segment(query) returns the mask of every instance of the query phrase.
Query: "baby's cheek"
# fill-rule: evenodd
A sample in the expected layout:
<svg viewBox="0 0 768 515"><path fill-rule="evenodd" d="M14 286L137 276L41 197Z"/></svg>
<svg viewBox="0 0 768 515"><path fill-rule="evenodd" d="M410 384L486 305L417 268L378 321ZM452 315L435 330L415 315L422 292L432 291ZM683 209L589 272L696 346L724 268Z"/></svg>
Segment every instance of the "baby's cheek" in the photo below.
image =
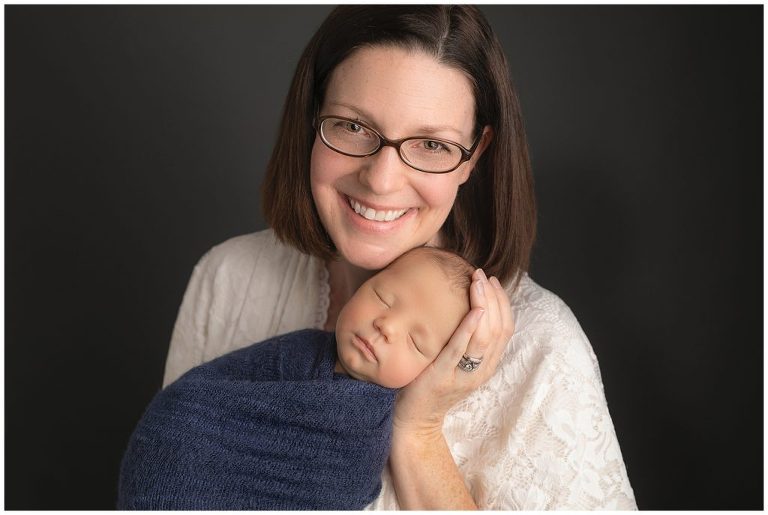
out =
<svg viewBox="0 0 768 515"><path fill-rule="evenodd" d="M405 386L415 379L418 375L420 371L418 367L413 363L404 362L400 359L397 363L390 363L390 365L380 378L382 385L391 388L400 388Z"/></svg>

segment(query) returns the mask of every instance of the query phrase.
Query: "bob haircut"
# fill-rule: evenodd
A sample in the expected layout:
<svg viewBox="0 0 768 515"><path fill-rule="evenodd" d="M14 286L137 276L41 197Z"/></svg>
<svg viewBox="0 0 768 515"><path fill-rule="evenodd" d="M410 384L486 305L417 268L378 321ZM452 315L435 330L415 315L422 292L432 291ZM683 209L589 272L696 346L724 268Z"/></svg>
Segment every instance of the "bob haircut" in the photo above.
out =
<svg viewBox="0 0 768 515"><path fill-rule="evenodd" d="M494 129L493 138L467 181L460 187L452 209L440 231L444 247L483 268L488 276L495 275L504 285L515 279L515 287L528 267L536 229L535 199L526 139L519 104L501 45L481 12L475 6L417 5L361 6L343 5L333 10L307 45L299 61L286 102L276 144L268 165L262 191L265 218L279 239L303 252L327 260L336 257L336 248L321 222L311 193L310 180L310 156L315 137L314 121L323 102L326 88L333 70L356 49L368 46L394 46L431 55L440 63L463 72L471 82L475 100L475 136L488 124Z"/></svg>

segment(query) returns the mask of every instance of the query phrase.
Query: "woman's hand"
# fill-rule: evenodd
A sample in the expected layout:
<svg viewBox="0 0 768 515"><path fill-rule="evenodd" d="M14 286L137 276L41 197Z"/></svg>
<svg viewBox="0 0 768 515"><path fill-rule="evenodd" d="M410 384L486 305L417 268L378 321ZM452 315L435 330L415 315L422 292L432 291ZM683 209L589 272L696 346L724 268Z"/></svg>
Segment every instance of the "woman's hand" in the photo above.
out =
<svg viewBox="0 0 768 515"><path fill-rule="evenodd" d="M482 269L474 272L470 292L471 308L435 361L422 372L416 380L400 391L396 404L394 418L394 430L397 436L406 433L416 437L434 435L441 432L444 416L450 408L490 378L496 370L502 354L514 331L514 325L510 303L506 292L495 277L487 279ZM482 362L476 370L468 372L456 367L463 355L474 358L482 358Z"/></svg>
<svg viewBox="0 0 768 515"><path fill-rule="evenodd" d="M469 510L477 507L454 461L442 431L443 420L448 410L493 375L506 345L514 330L511 307L506 293L495 278L487 279L480 269L474 272L470 293L471 308L435 361L410 384L400 391L395 407L392 448L390 456L391 473L400 508L424 510ZM477 370L468 372L456 367L463 355L483 359Z"/></svg>

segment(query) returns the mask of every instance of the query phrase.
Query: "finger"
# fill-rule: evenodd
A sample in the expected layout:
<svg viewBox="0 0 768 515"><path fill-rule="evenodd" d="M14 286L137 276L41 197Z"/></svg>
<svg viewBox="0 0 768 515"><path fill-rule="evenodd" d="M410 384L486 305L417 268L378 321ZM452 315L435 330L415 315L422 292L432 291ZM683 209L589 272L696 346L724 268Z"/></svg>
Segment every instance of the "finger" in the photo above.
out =
<svg viewBox="0 0 768 515"><path fill-rule="evenodd" d="M491 277L490 282L494 288L499 306L499 310L503 333L510 337L514 331L514 317L510 301L507 293L496 277Z"/></svg>
<svg viewBox="0 0 768 515"><path fill-rule="evenodd" d="M493 275L488 282L488 292L487 297L489 316L490 337L492 341L490 344L494 344L498 339L502 331L502 305L501 301L505 299L500 299L499 292L494 285L493 282L499 282Z"/></svg>
<svg viewBox="0 0 768 515"><path fill-rule="evenodd" d="M434 361L435 365L439 367L446 366L455 367L465 352L468 343L473 334L477 330L480 320L485 317L485 309L475 307L467 314L454 332L449 341Z"/></svg>
<svg viewBox="0 0 768 515"><path fill-rule="evenodd" d="M477 269L473 275L473 281L470 290L470 304L472 308L481 308L487 312L489 309L489 299L494 296L491 285L489 284L485 275L481 269ZM488 318L486 312L473 335L473 341L480 342L487 345L490 332L490 327L486 320ZM484 347L479 348L480 344L478 343L470 349L465 348L463 352L484 352Z"/></svg>
<svg viewBox="0 0 768 515"><path fill-rule="evenodd" d="M514 330L514 321L511 306L508 295L496 277L491 277L489 281L493 289L499 310L499 318L501 330L503 334L510 335Z"/></svg>
<svg viewBox="0 0 768 515"><path fill-rule="evenodd" d="M514 332L514 319L512 309L507 292L496 278L492 277L489 282L492 285L496 295L496 299L499 306L499 311L501 330L498 340L498 344L492 351L493 356L489 356L489 359L500 359L504 352Z"/></svg>
<svg viewBox="0 0 768 515"><path fill-rule="evenodd" d="M498 340L502 329L501 325L502 323L499 303L496 291L491 283L480 270L481 282L484 288L486 307L486 314L480 324L480 326L471 339L466 350L466 355L471 357L482 358L493 351L494 347L498 345Z"/></svg>

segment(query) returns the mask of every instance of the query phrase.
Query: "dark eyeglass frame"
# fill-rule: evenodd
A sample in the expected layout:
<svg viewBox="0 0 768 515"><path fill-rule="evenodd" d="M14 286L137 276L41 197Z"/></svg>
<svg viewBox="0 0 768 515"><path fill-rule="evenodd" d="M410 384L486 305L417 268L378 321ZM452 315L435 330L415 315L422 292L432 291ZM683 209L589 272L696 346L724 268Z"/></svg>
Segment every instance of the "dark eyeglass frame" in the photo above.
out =
<svg viewBox="0 0 768 515"><path fill-rule="evenodd" d="M400 158L405 164L414 169L423 173L438 174L450 173L455 170L465 162L470 160L480 142L482 137L482 132L477 138L469 149L460 144L453 141L427 136L412 136L395 140L388 139L375 129L364 123L358 120L341 116L331 115L317 116L314 125L316 131L325 145L336 152L351 157L368 157L377 153L384 147L388 146L396 149ZM421 169L408 162L402 152L401 147L404 142L411 140L420 140L433 141L453 145L459 148L462 153L461 160L453 168L443 171L432 171ZM331 118L353 123L362 127L376 135L379 139L379 143L377 147L370 152L361 155L347 153L335 147L328 142L322 132L321 128L324 121Z"/></svg>

